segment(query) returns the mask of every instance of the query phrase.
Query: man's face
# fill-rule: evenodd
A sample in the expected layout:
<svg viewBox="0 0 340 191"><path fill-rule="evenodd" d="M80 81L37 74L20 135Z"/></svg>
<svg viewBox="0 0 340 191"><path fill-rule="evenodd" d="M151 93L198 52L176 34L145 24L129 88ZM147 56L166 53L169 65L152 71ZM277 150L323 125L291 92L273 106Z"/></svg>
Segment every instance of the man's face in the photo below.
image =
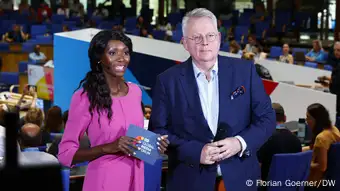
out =
<svg viewBox="0 0 340 191"><path fill-rule="evenodd" d="M319 45L318 41L314 41L313 43L313 47L314 51L319 51L321 47L319 47Z"/></svg>
<svg viewBox="0 0 340 191"><path fill-rule="evenodd" d="M340 59L340 44L338 43L339 44L335 44L334 47L334 54L337 59Z"/></svg>
<svg viewBox="0 0 340 191"><path fill-rule="evenodd" d="M205 62L213 62L216 60L220 46L221 40L220 42L221 37L220 33L217 31L217 27L215 26L210 18L206 17L202 17L200 18L190 18L187 24L185 37L183 43L184 47L195 61L204 63Z"/></svg>

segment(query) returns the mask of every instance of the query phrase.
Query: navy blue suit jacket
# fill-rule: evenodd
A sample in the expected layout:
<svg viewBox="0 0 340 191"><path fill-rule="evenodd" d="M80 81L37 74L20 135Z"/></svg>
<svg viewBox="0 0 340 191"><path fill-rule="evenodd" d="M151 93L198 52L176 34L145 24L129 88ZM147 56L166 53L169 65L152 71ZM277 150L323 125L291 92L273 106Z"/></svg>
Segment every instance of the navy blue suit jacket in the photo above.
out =
<svg viewBox="0 0 340 191"><path fill-rule="evenodd" d="M150 121L150 128L157 133L169 136L170 145L168 149L169 163L167 186L167 191L213 191L217 173L217 164L209 165L204 165L200 164L200 159L201 151L205 144L228 137L241 136L245 141L247 145L248 157L240 157L236 155L219 163L222 171L224 183L228 191L239 191L256 190L255 186L250 187L246 185L246 180L250 179L254 181L254 185L256 180L260 179L260 169L256 154L257 151L262 145L272 134L276 125L275 114L272 108L270 98L265 92L262 81L257 74L253 62L232 58L218 56L219 99L219 111L218 128L216 136L213 135L206 121L202 110L198 93L198 87L195 78L191 59L190 58L185 62L169 69L158 76L156 84L153 90L154 94L153 96L152 113ZM245 86L245 93L231 100L231 93L241 86Z"/></svg>

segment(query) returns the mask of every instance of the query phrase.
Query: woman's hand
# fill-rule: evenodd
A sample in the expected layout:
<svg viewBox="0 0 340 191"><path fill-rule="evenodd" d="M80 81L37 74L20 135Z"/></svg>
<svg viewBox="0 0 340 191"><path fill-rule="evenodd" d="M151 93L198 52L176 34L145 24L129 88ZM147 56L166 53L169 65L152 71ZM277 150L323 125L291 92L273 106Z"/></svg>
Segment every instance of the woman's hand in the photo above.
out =
<svg viewBox="0 0 340 191"><path fill-rule="evenodd" d="M169 144L168 135L164 135L157 138L158 151L159 150L163 155L167 149L167 148Z"/></svg>
<svg viewBox="0 0 340 191"><path fill-rule="evenodd" d="M133 138L125 136L122 136L115 141L111 143L107 144L103 146L103 152L106 154L116 154L117 152L121 152L129 156L134 155L135 155L135 150L139 150L138 149L135 145L135 143L139 143L141 142Z"/></svg>

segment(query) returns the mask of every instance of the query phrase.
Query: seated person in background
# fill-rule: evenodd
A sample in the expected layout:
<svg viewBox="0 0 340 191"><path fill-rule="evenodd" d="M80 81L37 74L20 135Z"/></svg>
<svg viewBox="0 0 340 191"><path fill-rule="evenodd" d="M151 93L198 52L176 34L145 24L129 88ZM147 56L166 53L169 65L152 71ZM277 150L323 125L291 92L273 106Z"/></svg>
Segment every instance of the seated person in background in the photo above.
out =
<svg viewBox="0 0 340 191"><path fill-rule="evenodd" d="M168 22L167 18L163 18L160 22L156 28L158 30L165 31L165 33L164 40L170 42L174 42L172 41L173 31L172 33L173 27L170 22Z"/></svg>
<svg viewBox="0 0 340 191"><path fill-rule="evenodd" d="M254 53L256 58L259 59L266 59L267 55L267 53L263 52L263 49L260 44L255 44L253 49L253 53Z"/></svg>
<svg viewBox="0 0 340 191"><path fill-rule="evenodd" d="M29 88L28 84L25 88L24 86L23 92L21 96L16 105L17 110L20 111L21 109L25 109L34 108L36 107L37 95L36 88L35 90L33 86L32 86ZM32 96L32 100L30 105L28 105L24 103L25 101L24 99L26 95Z"/></svg>
<svg viewBox="0 0 340 191"><path fill-rule="evenodd" d="M23 149L31 147L37 147L45 145L42 142L42 132L40 127L35 124L31 123L26 123L24 126L23 125L19 131L19 142L21 149Z"/></svg>
<svg viewBox="0 0 340 191"><path fill-rule="evenodd" d="M256 36L252 34L253 35L249 35L248 38L248 44L246 44L245 49L244 47L243 53L255 53L256 55L257 51L256 53L256 49L255 45L257 44Z"/></svg>
<svg viewBox="0 0 340 191"><path fill-rule="evenodd" d="M290 54L289 53L290 49L288 44L286 43L284 44L283 45L282 50L282 54L279 58L279 61L282 62L292 64L294 63L294 59L292 55Z"/></svg>
<svg viewBox="0 0 340 191"><path fill-rule="evenodd" d="M20 43L25 42L28 38L28 34L25 34L23 31L23 27L16 24L14 24L12 30L4 34L2 38L4 42L13 43L11 42Z"/></svg>
<svg viewBox="0 0 340 191"><path fill-rule="evenodd" d="M337 68L335 67L339 66L340 62L340 41L338 41L334 43L335 44L331 46L329 50L328 57L326 64L326 65L330 65L334 68Z"/></svg>
<svg viewBox="0 0 340 191"><path fill-rule="evenodd" d="M314 40L313 43L313 49L309 52L306 54L306 61L317 62L324 62L325 60L325 53L322 47L322 42L319 40Z"/></svg>
<svg viewBox="0 0 340 191"><path fill-rule="evenodd" d="M272 106L275 111L276 115L276 121L277 123L276 130L273 134L268 140L259 150L257 154L258 159L261 165L261 176L262 180L267 180L268 175L273 155L281 153L296 153L302 151L301 143L297 136L285 127L286 118L284 110L282 106L278 103L273 103Z"/></svg>
<svg viewBox="0 0 340 191"><path fill-rule="evenodd" d="M41 109L34 107L35 108L30 108L27 112L25 116L23 121L23 125L27 123L31 123L35 124L40 127L42 127L44 119L45 118L44 115L43 111ZM51 142L50 138L50 134L44 129L42 131L43 138L42 140L44 145Z"/></svg>
<svg viewBox="0 0 340 191"><path fill-rule="evenodd" d="M62 111L60 107L58 106L52 106L47 112L46 118L45 122L44 127L43 129L50 133L63 133L64 129L64 125L62 115Z"/></svg>
<svg viewBox="0 0 340 191"><path fill-rule="evenodd" d="M47 58L46 57L44 53L42 52L40 52L40 45L36 45L34 49L34 52L30 53L29 55L29 59L32 61L38 62L40 63L45 62Z"/></svg>
<svg viewBox="0 0 340 191"><path fill-rule="evenodd" d="M101 17L103 19L104 19L108 18L109 14L109 12L105 7L103 3L99 4L98 6L93 13L92 16Z"/></svg>
<svg viewBox="0 0 340 191"><path fill-rule="evenodd" d="M136 28L138 29L145 28L147 26L145 22L143 17L141 16L140 15L137 19L136 24Z"/></svg>
<svg viewBox="0 0 340 191"><path fill-rule="evenodd" d="M243 53L239 44L234 40L230 42L229 47L229 51L230 53L242 55Z"/></svg>
<svg viewBox="0 0 340 191"><path fill-rule="evenodd" d="M148 38L153 39L153 36L150 34L149 34L147 29L145 28L141 28L140 31L140 35L141 37L145 37Z"/></svg>
<svg viewBox="0 0 340 191"><path fill-rule="evenodd" d="M328 151L332 143L340 142L340 133L338 129L332 125L330 118L329 113L325 107L318 103L308 106L306 114L306 120L308 125L312 131L312 142L308 148L313 150L312 162L311 163L309 178L310 181L319 181L323 179L327 168L327 163ZM304 150L308 150L305 147Z"/></svg>
<svg viewBox="0 0 340 191"><path fill-rule="evenodd" d="M50 165L55 164L55 165L59 164L59 162L56 157L50 154L43 152L21 152L21 150L19 144L18 145L18 157L19 165L24 166L39 166ZM1 160L5 158L5 142L6 136L4 127L0 126L0 166L3 166L5 160Z"/></svg>
<svg viewBox="0 0 340 191"><path fill-rule="evenodd" d="M6 13L12 12L13 10L13 1L11 0L3 0L1 1L0 2L0 6L2 10Z"/></svg>
<svg viewBox="0 0 340 191"><path fill-rule="evenodd" d="M21 0L21 2L20 2L18 10L20 14L24 14L27 13L25 14L29 13L30 9L29 11L30 7L29 3L28 5L28 0Z"/></svg>
<svg viewBox="0 0 340 191"><path fill-rule="evenodd" d="M57 15L65 15L66 18L70 17L69 16L69 10L65 5L64 6L62 2L58 3L57 4Z"/></svg>
<svg viewBox="0 0 340 191"><path fill-rule="evenodd" d="M46 0L40 0L40 4L38 9L37 12L37 20L39 23L48 22L49 24L52 14L52 10L49 6L45 1Z"/></svg>
<svg viewBox="0 0 340 191"><path fill-rule="evenodd" d="M73 0L73 3L70 5L69 10L70 8L69 12L69 16L72 17L84 17L84 5L78 0Z"/></svg>

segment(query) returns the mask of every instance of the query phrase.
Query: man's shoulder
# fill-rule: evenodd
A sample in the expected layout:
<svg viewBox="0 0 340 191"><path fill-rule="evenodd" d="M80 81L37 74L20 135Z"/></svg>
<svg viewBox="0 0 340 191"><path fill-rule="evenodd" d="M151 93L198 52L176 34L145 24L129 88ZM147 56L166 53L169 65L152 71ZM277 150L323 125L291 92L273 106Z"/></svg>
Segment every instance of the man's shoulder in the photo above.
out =
<svg viewBox="0 0 340 191"><path fill-rule="evenodd" d="M239 58L224 56L219 56L218 62L220 63L218 64L226 64L237 69L249 68L255 63L252 61Z"/></svg>
<svg viewBox="0 0 340 191"><path fill-rule="evenodd" d="M183 68L185 64L187 64L186 62L182 62L184 63L177 64L167 69L163 72L158 75L159 78L162 79L166 79L174 77L174 75L178 75L181 71Z"/></svg>

